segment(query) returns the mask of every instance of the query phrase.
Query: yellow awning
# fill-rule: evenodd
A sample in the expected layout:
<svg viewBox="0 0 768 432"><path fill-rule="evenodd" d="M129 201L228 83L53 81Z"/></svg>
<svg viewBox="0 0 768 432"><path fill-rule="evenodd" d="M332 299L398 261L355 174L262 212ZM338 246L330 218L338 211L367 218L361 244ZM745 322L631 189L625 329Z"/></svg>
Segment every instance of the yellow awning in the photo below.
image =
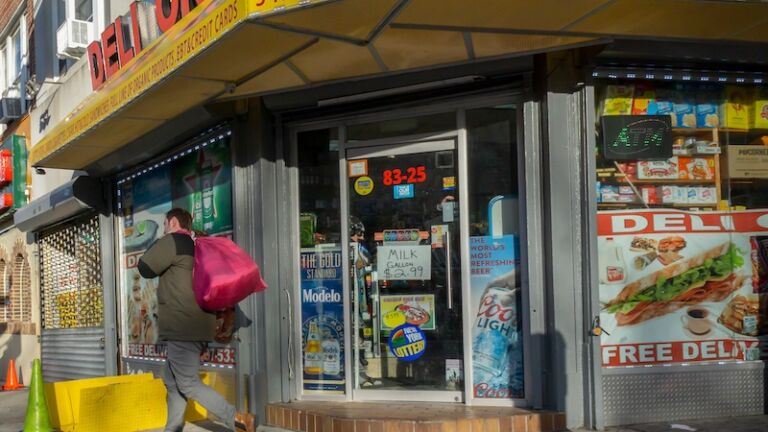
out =
<svg viewBox="0 0 768 432"><path fill-rule="evenodd" d="M588 44L615 37L671 38L768 42L768 4L685 0L474 0L268 0L213 0L196 9L137 57L34 146L29 157L33 166L82 169L194 106L221 99L260 94L321 83L495 57L525 54Z"/></svg>

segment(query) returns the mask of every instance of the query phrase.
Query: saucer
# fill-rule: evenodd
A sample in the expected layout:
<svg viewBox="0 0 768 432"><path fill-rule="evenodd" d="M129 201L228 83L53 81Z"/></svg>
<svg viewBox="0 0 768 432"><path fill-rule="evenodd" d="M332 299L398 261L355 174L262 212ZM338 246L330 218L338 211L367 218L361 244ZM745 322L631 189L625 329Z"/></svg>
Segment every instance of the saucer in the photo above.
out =
<svg viewBox="0 0 768 432"><path fill-rule="evenodd" d="M691 339L707 339L711 338L716 331L715 326L717 324L709 320L710 324L710 329L706 332L701 334L695 333L687 327L683 326L684 333Z"/></svg>

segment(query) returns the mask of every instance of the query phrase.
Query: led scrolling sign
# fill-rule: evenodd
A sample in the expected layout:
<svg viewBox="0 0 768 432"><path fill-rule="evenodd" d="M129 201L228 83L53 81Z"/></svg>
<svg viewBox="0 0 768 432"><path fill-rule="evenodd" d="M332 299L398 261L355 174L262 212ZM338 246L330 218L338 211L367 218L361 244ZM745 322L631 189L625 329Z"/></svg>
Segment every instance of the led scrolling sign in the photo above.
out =
<svg viewBox="0 0 768 432"><path fill-rule="evenodd" d="M603 116L601 120L601 129L604 157L608 160L622 160L633 159L637 160L664 159L672 157L672 130L670 117L665 115L643 115L639 116L623 115Z"/></svg>

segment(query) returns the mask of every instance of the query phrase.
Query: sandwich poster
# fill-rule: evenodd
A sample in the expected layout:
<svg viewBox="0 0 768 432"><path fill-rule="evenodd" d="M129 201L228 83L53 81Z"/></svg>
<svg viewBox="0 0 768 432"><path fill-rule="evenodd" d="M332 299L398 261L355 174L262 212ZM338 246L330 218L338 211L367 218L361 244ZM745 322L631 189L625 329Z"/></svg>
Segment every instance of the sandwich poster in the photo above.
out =
<svg viewBox="0 0 768 432"><path fill-rule="evenodd" d="M601 326L605 331L601 334L602 364L606 367L642 366L661 364L760 360L768 355L761 353L760 337L768 336L768 210L732 212L688 212L660 209L656 210L610 211L598 213L598 251L600 312Z"/></svg>

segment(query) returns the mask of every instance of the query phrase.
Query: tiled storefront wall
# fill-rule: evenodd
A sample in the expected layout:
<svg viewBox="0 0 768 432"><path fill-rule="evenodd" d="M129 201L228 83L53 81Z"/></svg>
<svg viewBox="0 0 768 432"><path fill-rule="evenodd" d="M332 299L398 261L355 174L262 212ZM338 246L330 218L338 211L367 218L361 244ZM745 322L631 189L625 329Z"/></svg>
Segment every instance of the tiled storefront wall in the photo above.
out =
<svg viewBox="0 0 768 432"><path fill-rule="evenodd" d="M492 408L434 404L352 403L300 403L270 405L267 410L267 424L295 431L306 432L510 432L549 432L566 430L564 414L549 412L535 412L510 408Z"/></svg>

